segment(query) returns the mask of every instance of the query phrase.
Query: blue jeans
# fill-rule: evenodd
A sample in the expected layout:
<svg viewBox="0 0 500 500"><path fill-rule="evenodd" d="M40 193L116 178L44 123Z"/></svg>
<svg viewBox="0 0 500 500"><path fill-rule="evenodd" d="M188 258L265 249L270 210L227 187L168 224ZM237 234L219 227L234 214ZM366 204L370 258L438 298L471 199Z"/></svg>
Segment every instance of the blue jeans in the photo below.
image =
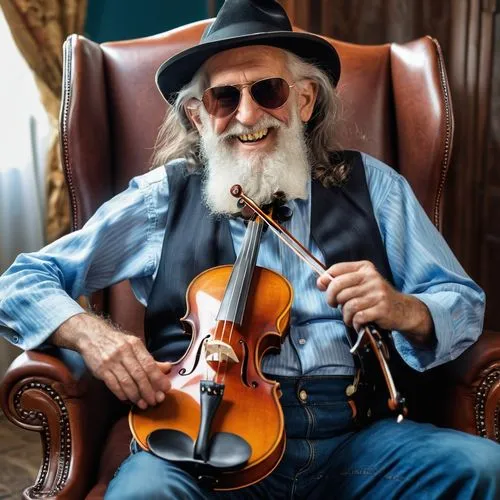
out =
<svg viewBox="0 0 500 500"><path fill-rule="evenodd" d="M342 377L287 377L279 379L283 394L281 401L284 410L287 441L284 457L275 471L256 485L230 492L209 492L199 487L194 478L173 464L133 447L133 453L123 462L109 486L105 498L125 500L184 499L322 499L327 498L350 499L481 499L500 499L500 444L460 432L405 420L399 424L393 419L380 420L360 430L355 429L352 422L352 414L345 395L345 389L350 380Z"/></svg>

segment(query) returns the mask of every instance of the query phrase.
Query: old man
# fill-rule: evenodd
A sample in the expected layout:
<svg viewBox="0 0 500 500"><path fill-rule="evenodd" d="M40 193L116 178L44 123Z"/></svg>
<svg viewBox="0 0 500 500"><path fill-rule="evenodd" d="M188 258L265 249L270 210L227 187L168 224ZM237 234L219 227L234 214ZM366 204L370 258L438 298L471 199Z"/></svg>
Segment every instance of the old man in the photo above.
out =
<svg viewBox="0 0 500 500"><path fill-rule="evenodd" d="M318 36L293 32L283 8L273 0L227 0L199 44L166 60L156 74L159 90L171 106L158 138L153 170L132 180L127 190L105 203L82 229L35 253L20 256L0 280L0 332L27 350L46 342L79 351L90 369L120 399L144 409L162 402L169 390L170 361L179 358L188 346L178 320L184 314L186 286L197 274L216 265L233 262L241 247L245 228L236 199L228 191L237 183L260 205L268 204L279 191L293 216L282 223L328 270L319 278L269 231L263 235L257 263L284 275L295 289L289 331L279 354L266 356L261 370L281 385L287 442L284 456L275 470L255 484L230 492L213 491L182 467L131 444L131 454L120 467L105 494L108 499L289 498L498 498L500 494L500 445L458 432L381 415L359 428L345 392L357 373L345 331L371 323L392 332L395 348L410 367L422 371L451 360L478 338L482 328L485 296L479 287L466 275L400 175L368 154L342 150L335 140L338 99L335 88L340 77L340 60L334 48ZM128 278L138 300L146 306L147 347L134 337L82 309L74 299Z"/></svg>

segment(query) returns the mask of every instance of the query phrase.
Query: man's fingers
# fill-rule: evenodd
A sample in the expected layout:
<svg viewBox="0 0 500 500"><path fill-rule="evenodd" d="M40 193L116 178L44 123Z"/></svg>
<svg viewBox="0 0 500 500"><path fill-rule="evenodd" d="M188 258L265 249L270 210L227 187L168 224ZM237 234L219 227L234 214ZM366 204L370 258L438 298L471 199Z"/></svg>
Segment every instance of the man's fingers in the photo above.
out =
<svg viewBox="0 0 500 500"><path fill-rule="evenodd" d="M157 402L156 397L156 392L152 385L148 374L144 369L142 365L135 356L127 357L122 360L123 365L138 389L138 397L133 401L135 402L140 399L144 399L148 405L156 405Z"/></svg>
<svg viewBox="0 0 500 500"><path fill-rule="evenodd" d="M358 271L364 267L369 268L375 268L371 262L367 261L352 261L350 262L345 262L337 263L329 267L326 272L332 276L335 277L348 273L350 273Z"/></svg>
<svg viewBox="0 0 500 500"><path fill-rule="evenodd" d="M128 366L120 363L113 366L112 370L128 400L136 404L142 397L138 384L134 376L131 372Z"/></svg>
<svg viewBox="0 0 500 500"><path fill-rule="evenodd" d="M155 405L165 400L165 394L170 388L170 383L166 374L171 370L171 363L164 363L158 364L147 350L142 341L135 336L112 330L106 330L104 335L100 336L98 342L90 345L82 355L92 371L97 377L102 379L114 394L121 400L129 400L144 409L149 405Z"/></svg>
<svg viewBox="0 0 500 500"><path fill-rule="evenodd" d="M326 272L324 274L319 277L318 278L316 283L319 290L321 291L325 291L332 280L332 276Z"/></svg>
<svg viewBox="0 0 500 500"><path fill-rule="evenodd" d="M377 306L373 306L375 307L368 308L356 313L352 319L352 325L357 332L362 326L372 322L377 323L380 318L379 310ZM384 327L381 323L379 326Z"/></svg>
<svg viewBox="0 0 500 500"><path fill-rule="evenodd" d="M172 363L170 362L156 362L157 365L159 369L162 373L163 374L161 379L162 387L162 392L166 392L170 391L171 387L171 385L170 378L165 375L171 374L170 373L172 369Z"/></svg>
<svg viewBox="0 0 500 500"><path fill-rule="evenodd" d="M365 285L352 286L339 291L336 296L336 301L337 299L338 304L343 305L354 298L361 297L369 295L372 287L368 284L363 284Z"/></svg>
<svg viewBox="0 0 500 500"><path fill-rule="evenodd" d="M327 269L324 274L319 277L317 281L318 288L322 290L326 289L334 277L336 281L340 277L347 274L360 272L363 274L373 274L376 270L375 266L369 261L355 261L353 262L345 262L334 264Z"/></svg>
<svg viewBox="0 0 500 500"><path fill-rule="evenodd" d="M121 400L134 402L142 409L146 409L148 405L143 399L140 399L136 402L136 396L133 394L137 394L137 388L130 390L130 388L134 385L133 381L127 375L125 371L120 372L120 380L113 371L109 370L102 377L108 388Z"/></svg>
<svg viewBox="0 0 500 500"><path fill-rule="evenodd" d="M165 362L164 363L156 362L149 352L146 349L143 343L139 341L139 343L134 344L133 347L135 356L138 362L142 367L148 378L151 387L155 395L155 402L162 402L165 396L164 393L170 390L170 383L165 374L169 373L171 369L171 363Z"/></svg>
<svg viewBox="0 0 500 500"><path fill-rule="evenodd" d="M158 366L163 373L166 374L170 373L172 368L172 363L170 362L162 362L156 361L157 366Z"/></svg>
<svg viewBox="0 0 500 500"><path fill-rule="evenodd" d="M329 305L336 308L338 304L342 304L338 297L341 292L347 288L351 288L358 285L362 282L363 278L359 273L349 273L336 278L330 282L326 291L326 299Z"/></svg>
<svg viewBox="0 0 500 500"><path fill-rule="evenodd" d="M155 382L154 387L160 387L156 392L156 401L161 404L165 399L165 395L171 388L171 384L170 380L166 375L170 373L172 366L170 362L161 362L153 361L156 366L154 370L155 376L154 374ZM152 372L148 372L149 374L154 373Z"/></svg>
<svg viewBox="0 0 500 500"><path fill-rule="evenodd" d="M349 326L354 326L353 321L355 316L368 309L372 308L375 304L373 298L369 296L363 297L356 297L350 300L343 305L342 309L343 319L345 324ZM362 314L357 318L359 319L363 316Z"/></svg>

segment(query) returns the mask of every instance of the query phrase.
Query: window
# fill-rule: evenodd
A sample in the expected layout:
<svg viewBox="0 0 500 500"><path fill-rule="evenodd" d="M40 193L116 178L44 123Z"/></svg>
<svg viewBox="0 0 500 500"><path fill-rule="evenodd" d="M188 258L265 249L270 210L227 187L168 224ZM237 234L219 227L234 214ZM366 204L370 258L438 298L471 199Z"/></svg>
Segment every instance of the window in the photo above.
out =
<svg viewBox="0 0 500 500"><path fill-rule="evenodd" d="M48 118L40 101L39 93L30 69L14 43L3 13L0 9L0 37L2 77L0 79L0 272L4 270L20 252L38 250L43 244L43 234L45 178L44 173L45 159L50 133Z"/></svg>

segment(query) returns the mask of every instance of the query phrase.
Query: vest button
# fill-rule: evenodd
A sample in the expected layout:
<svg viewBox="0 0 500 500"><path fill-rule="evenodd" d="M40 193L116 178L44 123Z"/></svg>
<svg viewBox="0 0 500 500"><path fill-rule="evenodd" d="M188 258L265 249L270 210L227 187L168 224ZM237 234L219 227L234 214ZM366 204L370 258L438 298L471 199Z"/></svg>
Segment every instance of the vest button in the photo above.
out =
<svg viewBox="0 0 500 500"><path fill-rule="evenodd" d="M305 390L301 390L299 393L299 397L301 401L305 402L306 401L308 396L306 391Z"/></svg>

